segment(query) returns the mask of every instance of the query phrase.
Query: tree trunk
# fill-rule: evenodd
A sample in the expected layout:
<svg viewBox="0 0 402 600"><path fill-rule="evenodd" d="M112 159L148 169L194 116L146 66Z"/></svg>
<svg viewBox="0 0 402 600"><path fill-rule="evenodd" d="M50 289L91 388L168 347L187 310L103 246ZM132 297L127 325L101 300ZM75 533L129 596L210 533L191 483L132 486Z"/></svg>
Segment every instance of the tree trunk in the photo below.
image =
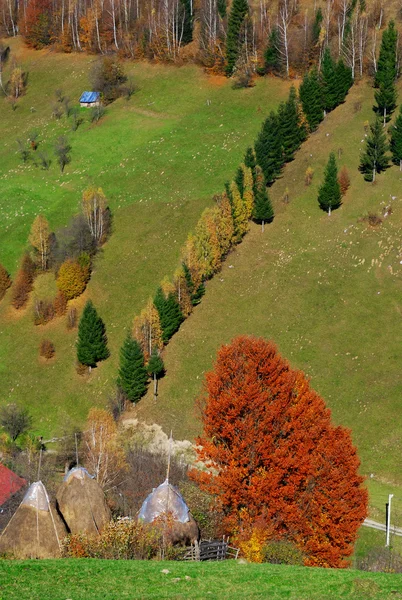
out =
<svg viewBox="0 0 402 600"><path fill-rule="evenodd" d="M328 209L328 215L330 218L332 210L331 209L331 204Z"/></svg>
<svg viewBox="0 0 402 600"><path fill-rule="evenodd" d="M264 219L262 222L262 234L264 231Z"/></svg>
<svg viewBox="0 0 402 600"><path fill-rule="evenodd" d="M153 376L154 382L154 400L156 403L157 397L157 387L158 385L156 373L155 372Z"/></svg>
<svg viewBox="0 0 402 600"><path fill-rule="evenodd" d="M375 182L376 174L376 169L374 166L373 171L373 177L372 181L373 183Z"/></svg>
<svg viewBox="0 0 402 600"><path fill-rule="evenodd" d="M399 162L400 170L401 172L402 170L402 159L400 159L400 164Z"/></svg>

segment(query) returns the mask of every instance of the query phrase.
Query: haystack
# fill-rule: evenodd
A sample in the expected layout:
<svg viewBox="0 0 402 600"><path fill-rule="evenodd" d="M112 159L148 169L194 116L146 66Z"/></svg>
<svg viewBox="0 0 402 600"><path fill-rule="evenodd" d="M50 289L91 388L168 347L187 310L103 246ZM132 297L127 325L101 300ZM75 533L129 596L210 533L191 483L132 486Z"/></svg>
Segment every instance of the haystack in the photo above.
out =
<svg viewBox="0 0 402 600"><path fill-rule="evenodd" d="M166 517L167 529L167 539L174 545L180 545L187 546L199 539L200 533L198 526L179 491L166 480L149 494L145 500L139 512L138 519L146 523L152 523L160 517Z"/></svg>
<svg viewBox="0 0 402 600"><path fill-rule="evenodd" d="M10 554L17 558L55 558L61 556L60 544L67 532L55 508L51 506L45 486L39 481L32 484L27 491L20 505L7 525L0 538L0 553Z"/></svg>
<svg viewBox="0 0 402 600"><path fill-rule="evenodd" d="M90 476L87 470L82 467L75 467L67 473L57 493L57 507L71 533L81 533L98 534L103 527L111 520L111 514L106 502L103 490L94 478Z"/></svg>

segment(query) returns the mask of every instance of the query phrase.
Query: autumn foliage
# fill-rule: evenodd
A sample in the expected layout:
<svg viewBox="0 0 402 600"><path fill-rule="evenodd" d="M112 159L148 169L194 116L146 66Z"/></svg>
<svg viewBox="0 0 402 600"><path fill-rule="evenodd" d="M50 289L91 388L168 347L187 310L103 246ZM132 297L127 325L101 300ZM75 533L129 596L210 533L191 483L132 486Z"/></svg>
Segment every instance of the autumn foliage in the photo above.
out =
<svg viewBox="0 0 402 600"><path fill-rule="evenodd" d="M20 268L16 276L12 291L12 305L17 309L23 308L28 300L29 294L32 290L35 273L35 266L29 254L25 254Z"/></svg>
<svg viewBox="0 0 402 600"><path fill-rule="evenodd" d="M225 524L228 531L243 539L247 532L253 533L256 523L264 523L266 541L284 539L293 543L304 553L306 565L338 567L346 566L346 558L351 554L358 529L367 514L367 491L362 487L363 479L358 473L359 461L348 430L332 425L330 413L321 397L313 390L302 372L292 370L289 365L279 354L273 343L250 337L240 337L220 349L214 370L206 375L206 400L203 412L204 435L198 441L198 458L214 469L209 471L194 471L193 476L204 490L217 495L225 515Z"/></svg>
<svg viewBox="0 0 402 600"><path fill-rule="evenodd" d="M78 262L68 259L60 267L57 279L57 287L64 295L68 300L72 299L82 294L86 286L86 274L85 272Z"/></svg>
<svg viewBox="0 0 402 600"><path fill-rule="evenodd" d="M0 301L4 296L5 294L7 289L11 286L11 280L10 276L5 268L0 263Z"/></svg>
<svg viewBox="0 0 402 600"><path fill-rule="evenodd" d="M341 191L341 195L344 196L350 186L350 179L348 171L345 165L340 172L338 179Z"/></svg>

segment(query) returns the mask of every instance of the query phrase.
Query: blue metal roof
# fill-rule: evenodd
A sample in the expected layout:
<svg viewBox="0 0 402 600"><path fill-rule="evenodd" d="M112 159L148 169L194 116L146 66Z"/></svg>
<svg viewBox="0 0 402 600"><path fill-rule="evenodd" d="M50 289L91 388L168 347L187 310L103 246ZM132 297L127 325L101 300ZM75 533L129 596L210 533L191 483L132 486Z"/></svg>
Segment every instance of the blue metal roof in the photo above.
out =
<svg viewBox="0 0 402 600"><path fill-rule="evenodd" d="M83 103L90 103L95 102L99 100L100 94L99 92L90 92L86 91L81 95L80 102Z"/></svg>

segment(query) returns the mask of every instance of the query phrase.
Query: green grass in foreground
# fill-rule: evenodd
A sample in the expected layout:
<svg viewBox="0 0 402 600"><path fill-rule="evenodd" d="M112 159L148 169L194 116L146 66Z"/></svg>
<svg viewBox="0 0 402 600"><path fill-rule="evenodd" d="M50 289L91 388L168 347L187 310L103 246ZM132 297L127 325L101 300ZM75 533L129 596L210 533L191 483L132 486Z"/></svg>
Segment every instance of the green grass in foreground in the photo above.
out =
<svg viewBox="0 0 402 600"><path fill-rule="evenodd" d="M107 561L82 559L57 561L0 561L0 600L106 600L164 598L190 600L203 599L239 599L339 600L345 598L385 600L389 598L402 598L402 579L400 575L379 573L375 574L349 570L341 570L249 564L242 565L232 561L221 563L193 563L130 561ZM161 573L162 569L169 569L169 574Z"/></svg>

